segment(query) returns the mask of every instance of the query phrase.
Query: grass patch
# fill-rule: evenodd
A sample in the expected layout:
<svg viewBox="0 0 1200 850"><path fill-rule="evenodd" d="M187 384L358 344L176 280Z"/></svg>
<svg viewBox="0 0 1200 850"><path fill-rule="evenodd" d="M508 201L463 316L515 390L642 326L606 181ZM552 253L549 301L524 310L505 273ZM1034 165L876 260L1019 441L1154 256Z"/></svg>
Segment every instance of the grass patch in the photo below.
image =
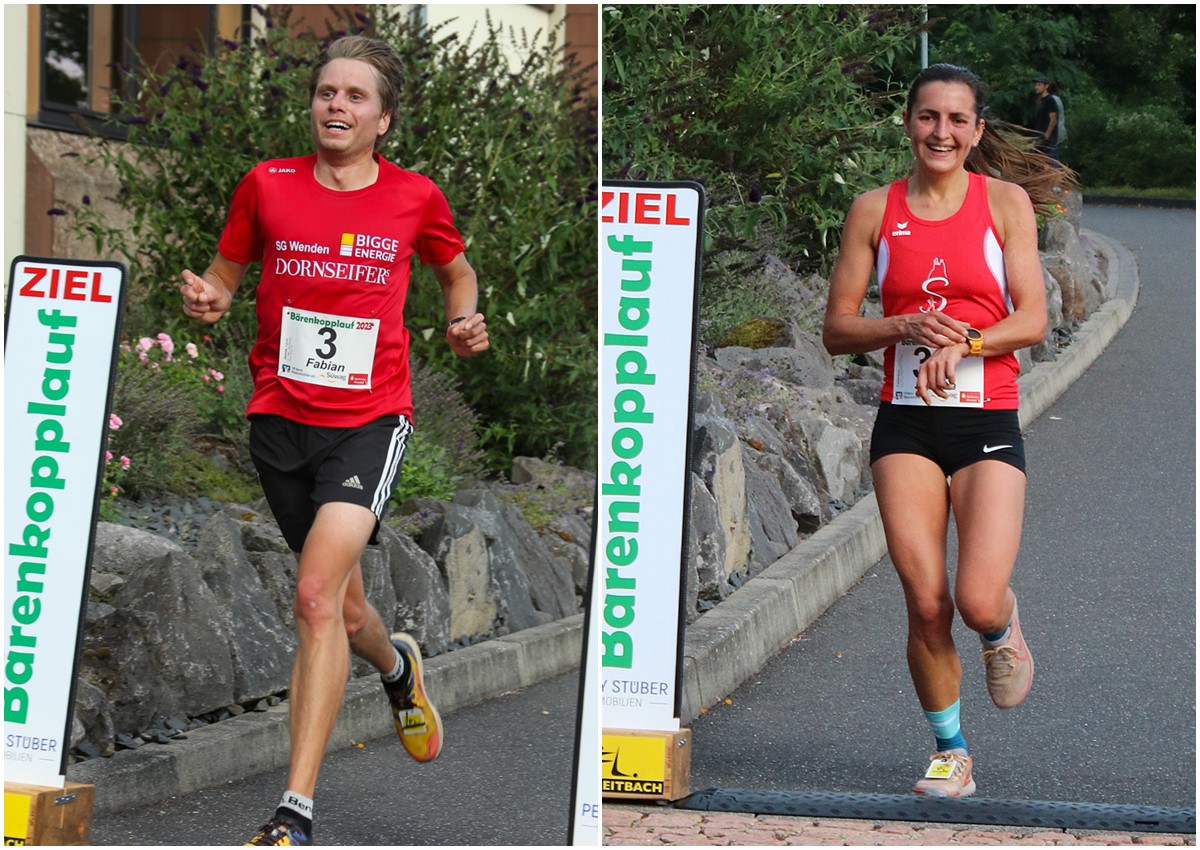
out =
<svg viewBox="0 0 1200 850"><path fill-rule="evenodd" d="M1129 198L1167 199L1174 200L1195 200L1196 195L1195 186L1139 188L1120 186L1116 187L1103 187L1085 188L1083 192L1085 200L1089 196L1107 196Z"/></svg>

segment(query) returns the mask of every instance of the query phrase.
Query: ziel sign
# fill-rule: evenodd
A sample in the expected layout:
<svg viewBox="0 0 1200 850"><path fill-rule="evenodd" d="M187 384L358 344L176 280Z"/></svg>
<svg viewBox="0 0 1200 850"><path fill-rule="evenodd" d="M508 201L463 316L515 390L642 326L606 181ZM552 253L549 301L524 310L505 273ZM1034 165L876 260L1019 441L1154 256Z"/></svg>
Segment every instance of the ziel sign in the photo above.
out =
<svg viewBox="0 0 1200 850"><path fill-rule="evenodd" d="M5 604L4 677L5 781L60 787L64 784L77 658L104 457L112 379L125 286L125 269L120 264L18 257L12 264L5 322L4 466Z"/></svg>
<svg viewBox="0 0 1200 850"><path fill-rule="evenodd" d="M597 516L601 544L597 553L599 597L592 605L600 620L601 698L604 729L678 731L678 691L683 569L686 557L689 438L703 195L697 184L604 182L601 199L601 350L600 495Z"/></svg>

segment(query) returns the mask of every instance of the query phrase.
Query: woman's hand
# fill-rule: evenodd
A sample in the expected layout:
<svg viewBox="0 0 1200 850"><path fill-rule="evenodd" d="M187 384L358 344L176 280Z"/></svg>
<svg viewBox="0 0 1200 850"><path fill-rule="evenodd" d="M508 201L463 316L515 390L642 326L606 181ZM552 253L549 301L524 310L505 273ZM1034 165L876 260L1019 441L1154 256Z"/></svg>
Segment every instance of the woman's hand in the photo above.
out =
<svg viewBox="0 0 1200 850"><path fill-rule="evenodd" d="M941 348L967 342L966 331L969 326L965 323L952 318L938 310L925 313L906 314L901 317L907 340L930 347Z"/></svg>
<svg viewBox="0 0 1200 850"><path fill-rule="evenodd" d="M970 353L969 345L965 343L953 343L939 347L920 365L915 390L918 397L928 405L932 404L931 393L943 399L948 399L948 390L954 389L956 383L955 370L959 362Z"/></svg>

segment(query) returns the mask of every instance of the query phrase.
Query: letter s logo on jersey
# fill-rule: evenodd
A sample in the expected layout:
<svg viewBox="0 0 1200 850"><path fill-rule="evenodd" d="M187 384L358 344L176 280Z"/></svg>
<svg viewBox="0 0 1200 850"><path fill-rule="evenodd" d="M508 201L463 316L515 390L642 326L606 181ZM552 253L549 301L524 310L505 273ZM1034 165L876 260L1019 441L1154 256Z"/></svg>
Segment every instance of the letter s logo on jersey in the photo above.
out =
<svg viewBox="0 0 1200 850"><path fill-rule="evenodd" d="M943 310L948 302L945 297L932 291L929 287L938 285L942 288L947 288L950 284L946 274L946 268L944 260L935 257L927 279L921 285L921 289L930 296L926 306L919 309L923 313Z"/></svg>

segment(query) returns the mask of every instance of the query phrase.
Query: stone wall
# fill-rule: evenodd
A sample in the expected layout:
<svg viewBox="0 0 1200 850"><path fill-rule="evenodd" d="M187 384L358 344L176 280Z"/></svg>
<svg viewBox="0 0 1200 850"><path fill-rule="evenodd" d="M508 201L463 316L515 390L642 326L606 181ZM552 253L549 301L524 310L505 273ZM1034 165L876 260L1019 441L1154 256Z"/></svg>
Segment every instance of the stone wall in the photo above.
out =
<svg viewBox="0 0 1200 850"><path fill-rule="evenodd" d="M296 641L292 604L297 564L270 514L248 505L226 505L206 521L190 546L131 526L100 522L97 529L71 740L76 758L111 754L116 747L135 747L147 740L162 740L225 717L278 704L288 688ZM369 547L361 560L366 594L390 629L412 633L427 657L579 613L587 580L590 510L575 512L566 506L540 535L515 510L483 485L458 492L453 502L423 501L405 507L421 513L424 529L413 538L382 525L378 545ZM525 460L521 476L528 487L551 486L553 476L586 474ZM351 676L376 675L372 667L355 659Z"/></svg>

